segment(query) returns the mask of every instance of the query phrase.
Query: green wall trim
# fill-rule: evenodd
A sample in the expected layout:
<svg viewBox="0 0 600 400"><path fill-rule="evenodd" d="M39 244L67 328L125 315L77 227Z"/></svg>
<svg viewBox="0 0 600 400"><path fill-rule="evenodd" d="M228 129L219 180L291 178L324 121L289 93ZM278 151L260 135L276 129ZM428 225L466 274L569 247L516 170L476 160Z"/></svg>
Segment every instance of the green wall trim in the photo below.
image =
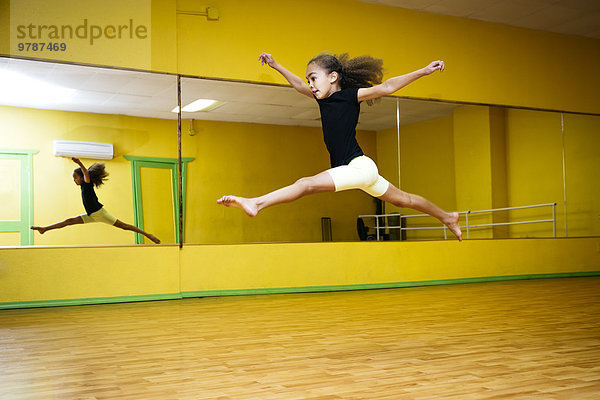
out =
<svg viewBox="0 0 600 400"><path fill-rule="evenodd" d="M132 191L134 222L134 225L144 231L141 177L141 167L167 169L171 170L171 178L173 201L173 211L175 227L176 243L181 243L180 237L179 220L179 206L177 178L178 174L177 168L179 159L136 156L122 156L131 163ZM187 164L195 159L188 157L182 159L182 174L183 224L185 228L186 200L186 186ZM135 233L135 244L144 244L144 239L143 234ZM181 231L185 232L185 229Z"/></svg>
<svg viewBox="0 0 600 400"><path fill-rule="evenodd" d="M0 148L0 153L9 154L35 154L39 153L39 150L23 149L12 149Z"/></svg>
<svg viewBox="0 0 600 400"><path fill-rule="evenodd" d="M49 300L18 302L0 303L0 310L5 309L34 308L41 307L70 306L100 304L115 303L130 302L183 299L181 293L169 293L167 294L141 295L112 297L86 298L71 299Z"/></svg>
<svg viewBox="0 0 600 400"><path fill-rule="evenodd" d="M33 155L37 154L40 150L14 149L0 149L0 159L15 159L19 160L20 170L20 217L19 221L3 221L0 224L0 232L16 232L20 233L20 246L26 246L33 245L34 236L30 226L33 225Z"/></svg>
<svg viewBox="0 0 600 400"><path fill-rule="evenodd" d="M434 280L422 281L345 285L295 287L267 288L224 290L191 291L178 293L108 297L49 300L18 302L0 303L0 310L9 309L86 305L129 302L168 300L175 300L196 297L210 297L244 295L281 294L320 292L363 290L382 289L457 284L518 280L587 277L600 276L600 271L517 275Z"/></svg>
<svg viewBox="0 0 600 400"><path fill-rule="evenodd" d="M0 221L0 232L20 232L22 224L22 222L20 221Z"/></svg>
<svg viewBox="0 0 600 400"><path fill-rule="evenodd" d="M160 162L164 163L165 162L178 164L178 159L176 158L161 158L155 157L133 156L123 156L126 160L133 161L156 162ZM190 162L194 160L194 158L192 157L182 157L182 162Z"/></svg>
<svg viewBox="0 0 600 400"><path fill-rule="evenodd" d="M246 295L271 294L299 293L316 292L341 291L383 289L440 285L473 283L502 281L557 278L584 277L600 276L600 271L591 271L589 272L555 273L547 274L536 274L466 278L438 280L382 283L367 284L345 285L321 286L293 287L273 288L239 289L225 290L191 291L182 293L183 298L196 297L210 297L223 296Z"/></svg>

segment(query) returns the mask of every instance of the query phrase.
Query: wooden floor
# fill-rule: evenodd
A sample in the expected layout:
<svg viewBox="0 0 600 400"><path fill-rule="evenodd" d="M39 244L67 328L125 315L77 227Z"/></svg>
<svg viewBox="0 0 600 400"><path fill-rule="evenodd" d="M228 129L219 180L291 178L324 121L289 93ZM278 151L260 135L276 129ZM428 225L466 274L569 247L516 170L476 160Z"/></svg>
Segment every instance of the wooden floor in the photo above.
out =
<svg viewBox="0 0 600 400"><path fill-rule="evenodd" d="M600 399L600 278L572 278L330 293L226 297L140 303L0 311L0 399L407 399Z"/></svg>

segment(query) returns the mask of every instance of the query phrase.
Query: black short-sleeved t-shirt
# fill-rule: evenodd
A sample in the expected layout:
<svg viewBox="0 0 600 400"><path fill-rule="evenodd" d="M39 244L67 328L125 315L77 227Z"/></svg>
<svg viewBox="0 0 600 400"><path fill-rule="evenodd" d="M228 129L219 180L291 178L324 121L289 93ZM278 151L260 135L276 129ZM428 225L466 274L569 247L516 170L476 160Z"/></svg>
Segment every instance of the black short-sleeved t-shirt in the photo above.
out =
<svg viewBox="0 0 600 400"><path fill-rule="evenodd" d="M95 212L101 209L104 206L99 202L94 190L94 184L90 183L82 182L80 186L81 186L81 191L83 203L86 211L87 215L90 215Z"/></svg>
<svg viewBox="0 0 600 400"><path fill-rule="evenodd" d="M356 126L358 122L360 107L357 97L358 88L346 88L334 93L330 96L324 99L316 99L319 105L321 116L323 134L325 143L330 156L331 167L336 167L342 165L346 165L353 159L364 154L361 149L356 139Z"/></svg>

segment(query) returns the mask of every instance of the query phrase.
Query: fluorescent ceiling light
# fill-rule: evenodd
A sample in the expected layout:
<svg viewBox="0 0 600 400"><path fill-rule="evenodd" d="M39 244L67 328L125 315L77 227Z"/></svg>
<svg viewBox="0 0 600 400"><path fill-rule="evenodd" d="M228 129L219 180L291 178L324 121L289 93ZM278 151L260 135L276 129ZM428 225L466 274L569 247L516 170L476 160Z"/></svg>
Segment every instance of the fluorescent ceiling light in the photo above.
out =
<svg viewBox="0 0 600 400"><path fill-rule="evenodd" d="M75 89L69 89L52 84L6 69L0 69L0 105L9 105L31 107L45 107L65 102L69 100L76 91Z"/></svg>
<svg viewBox="0 0 600 400"><path fill-rule="evenodd" d="M198 99L182 108L182 112L188 112L211 111L225 104L225 102L209 99ZM176 113L180 110L178 106L171 111Z"/></svg>

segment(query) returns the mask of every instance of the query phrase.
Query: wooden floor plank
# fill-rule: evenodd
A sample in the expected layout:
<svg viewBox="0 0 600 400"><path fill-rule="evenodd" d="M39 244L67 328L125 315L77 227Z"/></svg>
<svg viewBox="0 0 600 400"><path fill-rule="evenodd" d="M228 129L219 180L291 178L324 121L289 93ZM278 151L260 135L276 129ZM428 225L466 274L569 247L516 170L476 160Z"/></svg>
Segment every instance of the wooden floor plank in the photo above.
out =
<svg viewBox="0 0 600 400"><path fill-rule="evenodd" d="M40 399L312 399L316 400L359 399L600 399L600 278L570 278L347 292L228 297L137 303L0 311L0 400Z"/></svg>

